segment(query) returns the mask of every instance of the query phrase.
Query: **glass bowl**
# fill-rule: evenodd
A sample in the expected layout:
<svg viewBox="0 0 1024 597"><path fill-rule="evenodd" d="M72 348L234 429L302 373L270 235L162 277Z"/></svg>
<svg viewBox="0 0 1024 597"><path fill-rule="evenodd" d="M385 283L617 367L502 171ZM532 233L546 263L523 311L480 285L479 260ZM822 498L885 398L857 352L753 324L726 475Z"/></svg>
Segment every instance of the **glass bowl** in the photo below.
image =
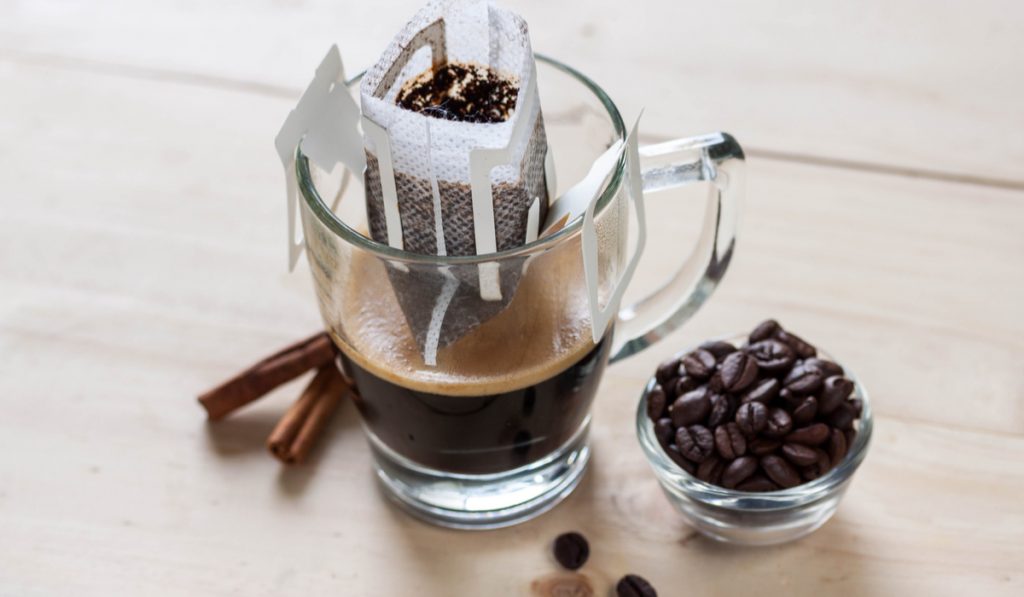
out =
<svg viewBox="0 0 1024 597"><path fill-rule="evenodd" d="M845 376L855 383L851 398L859 398L864 402L861 417L856 423L857 435L843 460L822 477L792 488L760 493L731 490L701 481L675 464L664 451L656 437L653 423L647 415L647 396L657 382L653 376L645 387L636 415L636 428L640 444L668 499L690 525L706 536L723 542L742 545L769 545L792 541L807 535L823 525L835 512L855 473L865 456L871 439L873 422L870 401L867 392L850 369L819 348L818 357L833 361L843 367ZM738 346L746 340L746 335L722 338ZM696 347L678 353L681 357Z"/></svg>

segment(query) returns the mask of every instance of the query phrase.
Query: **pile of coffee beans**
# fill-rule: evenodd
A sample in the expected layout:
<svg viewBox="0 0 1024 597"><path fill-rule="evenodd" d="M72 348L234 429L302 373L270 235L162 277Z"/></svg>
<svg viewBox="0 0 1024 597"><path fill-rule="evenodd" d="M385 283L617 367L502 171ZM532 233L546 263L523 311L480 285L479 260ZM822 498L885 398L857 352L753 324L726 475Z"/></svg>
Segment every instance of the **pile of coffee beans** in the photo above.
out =
<svg viewBox="0 0 1024 597"><path fill-rule="evenodd" d="M863 402L853 397L854 385L838 364L818 357L816 348L770 319L758 325L741 348L724 341L709 341L690 353L663 362L656 371L657 384L647 395L647 415L652 419L659 443L676 464L702 481L740 491L763 492L793 487L822 476L844 458L856 435L855 421L860 417Z"/></svg>

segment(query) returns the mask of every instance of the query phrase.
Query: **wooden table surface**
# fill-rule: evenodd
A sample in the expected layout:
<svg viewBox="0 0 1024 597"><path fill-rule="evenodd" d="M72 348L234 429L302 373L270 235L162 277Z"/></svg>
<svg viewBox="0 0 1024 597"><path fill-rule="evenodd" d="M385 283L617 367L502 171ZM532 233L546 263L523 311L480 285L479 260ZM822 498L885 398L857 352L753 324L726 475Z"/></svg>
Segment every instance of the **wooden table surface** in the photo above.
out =
<svg viewBox="0 0 1024 597"><path fill-rule="evenodd" d="M308 465L284 469L266 454L262 441L302 386L294 382L219 425L207 426L193 396L251 361L320 326L307 270L286 274L283 180L271 139L328 46L337 41L351 73L368 64L418 4L321 1L207 3L172 0L75 3L0 1L0 500L0 595L529 595L531 580L557 571L546 546L558 532L578 528L591 538L593 555L585 570L602 596L623 572L640 572L665 595L806 594L1023 594L1024 579L1024 6L1017 2L868 1L837 6L798 2L513 3L530 22L535 49L573 63L603 85L629 115L646 105L645 140L728 129L749 149L748 199L735 261L723 285L702 311L667 342L609 369L594 408L594 461L578 491L551 512L516 528L478 533L446 531L414 521L381 499L354 408L344 408ZM703 337L746 328L771 315L839 355L871 389L877 418L874 445L834 520L806 539L778 547L737 550L694 536L663 498L632 434L632 416L638 391L660 357ZM686 205L651 202L653 236L687 230ZM655 242L646 256L636 286L651 286L673 258Z"/></svg>

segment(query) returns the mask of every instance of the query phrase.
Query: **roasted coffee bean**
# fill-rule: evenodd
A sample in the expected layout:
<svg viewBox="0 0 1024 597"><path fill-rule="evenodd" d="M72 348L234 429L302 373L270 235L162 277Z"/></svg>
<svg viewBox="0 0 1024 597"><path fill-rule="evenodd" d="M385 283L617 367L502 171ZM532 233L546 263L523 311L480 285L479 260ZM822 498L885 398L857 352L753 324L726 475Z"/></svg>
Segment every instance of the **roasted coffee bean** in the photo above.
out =
<svg viewBox="0 0 1024 597"><path fill-rule="evenodd" d="M735 488L739 484L749 478L758 468L758 459L752 456L742 456L729 463L722 471L721 480L722 486L729 489Z"/></svg>
<svg viewBox="0 0 1024 597"><path fill-rule="evenodd" d="M702 380L709 378L714 373L717 362L713 354L706 350L698 349L683 357L681 364L687 375Z"/></svg>
<svg viewBox="0 0 1024 597"><path fill-rule="evenodd" d="M577 570L587 561L590 551L588 542L584 536L577 532L570 532L559 535L555 540L553 548L555 559L565 568L569 570Z"/></svg>
<svg viewBox="0 0 1024 597"><path fill-rule="evenodd" d="M723 341L708 341L698 347L709 352L719 361L727 355L738 350L734 345L729 342Z"/></svg>
<svg viewBox="0 0 1024 597"><path fill-rule="evenodd" d="M742 395L741 399L741 403L752 402L759 402L767 404L778 396L782 384L776 378L768 378L762 379L755 384Z"/></svg>
<svg viewBox="0 0 1024 597"><path fill-rule="evenodd" d="M762 432L764 436L771 438L779 438L786 435L792 430L793 424L790 414L782 408L769 408L767 414L766 425Z"/></svg>
<svg viewBox="0 0 1024 597"><path fill-rule="evenodd" d="M784 387L795 395L808 395L817 391L821 388L823 380L822 373L815 368L799 363L787 374L783 381Z"/></svg>
<svg viewBox="0 0 1024 597"><path fill-rule="evenodd" d="M677 357L673 357L661 363L657 368L655 376L658 383L664 385L671 379L677 376L677 372L680 364L680 359Z"/></svg>
<svg viewBox="0 0 1024 597"><path fill-rule="evenodd" d="M701 383L700 381L684 374L677 378L674 384L674 391L673 398L683 395L700 387Z"/></svg>
<svg viewBox="0 0 1024 597"><path fill-rule="evenodd" d="M843 430L846 438L847 444L847 450L849 451L853 446L857 435L857 431L852 428L851 429Z"/></svg>
<svg viewBox="0 0 1024 597"><path fill-rule="evenodd" d="M657 442L664 446L670 444L676 437L676 427L672 424L672 420L667 417L661 417L654 425L654 437L657 437Z"/></svg>
<svg viewBox="0 0 1024 597"><path fill-rule="evenodd" d="M834 411L837 407L851 395L854 388L853 382L836 374L825 379L819 397L819 404L818 409L819 415L828 415Z"/></svg>
<svg viewBox="0 0 1024 597"><path fill-rule="evenodd" d="M619 580L616 586L617 597L657 597L657 592L647 580L635 574L628 574Z"/></svg>
<svg viewBox="0 0 1024 597"><path fill-rule="evenodd" d="M733 399L727 396L720 394L712 394L710 397L711 408L707 421L708 428L714 428L730 420L733 415Z"/></svg>
<svg viewBox="0 0 1024 597"><path fill-rule="evenodd" d="M772 454L761 457L760 461L761 469L764 471L768 478L781 487L786 488L794 487L801 482L799 473L784 459L777 455Z"/></svg>
<svg viewBox="0 0 1024 597"><path fill-rule="evenodd" d="M767 423L767 408L759 402L749 402L739 406L735 416L735 420L740 430L746 434L752 436L762 431L765 427Z"/></svg>
<svg viewBox="0 0 1024 597"><path fill-rule="evenodd" d="M703 481L713 484L720 484L722 473L727 463L718 457L713 455L698 466L696 474L697 478Z"/></svg>
<svg viewBox="0 0 1024 597"><path fill-rule="evenodd" d="M811 423L814 419L816 415L818 406L818 401L814 396L809 396L804 398L792 411L793 424L796 426L802 426Z"/></svg>
<svg viewBox="0 0 1024 597"><path fill-rule="evenodd" d="M827 418L827 422L832 426L839 429L844 430L852 428L855 418L854 409L848 401L843 401Z"/></svg>
<svg viewBox="0 0 1024 597"><path fill-rule="evenodd" d="M796 443L811 446L816 446L827 440L830 432L829 427L822 423L817 423L796 429L783 438L786 443Z"/></svg>
<svg viewBox="0 0 1024 597"><path fill-rule="evenodd" d="M670 418L663 417L656 422L654 426L655 435L661 445L666 446L673 441L675 433L675 429Z"/></svg>
<svg viewBox="0 0 1024 597"><path fill-rule="evenodd" d="M682 395L674 401L669 410L669 414L675 427L682 427L704 421L710 411L711 405L707 390L702 387Z"/></svg>
<svg viewBox="0 0 1024 597"><path fill-rule="evenodd" d="M725 392L725 387L724 383L722 379L721 371L719 370L714 373L707 383L707 388L712 392L717 393L721 393Z"/></svg>
<svg viewBox="0 0 1024 597"><path fill-rule="evenodd" d="M834 465L838 465L842 461L846 454L848 448L845 435L843 431L839 429L832 429L830 435L827 447L827 452L830 460Z"/></svg>
<svg viewBox="0 0 1024 597"><path fill-rule="evenodd" d="M795 352L798 357L805 359L816 356L817 352L815 347L801 338L784 330L782 330L775 334L775 338L788 346Z"/></svg>
<svg viewBox="0 0 1024 597"><path fill-rule="evenodd" d="M795 465L803 467L817 462L818 456L814 449L804 445L792 443L787 443L782 446L781 453L785 458Z"/></svg>
<svg viewBox="0 0 1024 597"><path fill-rule="evenodd" d="M743 482L736 486L737 490L749 492L766 492L778 490L780 488L761 473L755 473Z"/></svg>
<svg viewBox="0 0 1024 597"><path fill-rule="evenodd" d="M779 323L773 319L769 319L762 322L756 326L749 336L748 340L750 344L752 344L772 338L782 329Z"/></svg>
<svg viewBox="0 0 1024 597"><path fill-rule="evenodd" d="M782 388L779 393L779 400L788 410L793 410L802 403L805 397L794 393L785 388Z"/></svg>
<svg viewBox="0 0 1024 597"><path fill-rule="evenodd" d="M722 382L726 391L733 393L742 391L748 387L757 380L758 372L758 366L754 358L744 352L735 352L725 357L720 368Z"/></svg>
<svg viewBox="0 0 1024 597"><path fill-rule="evenodd" d="M710 430L701 425L692 425L688 427L681 427L677 429L675 439L680 452L687 459L697 463L701 463L708 459L714 452L714 439Z"/></svg>
<svg viewBox="0 0 1024 597"><path fill-rule="evenodd" d="M804 364L816 368L821 371L824 377L830 377L836 375L842 376L844 372L843 368L834 362L816 357L805 359Z"/></svg>
<svg viewBox="0 0 1024 597"><path fill-rule="evenodd" d="M747 444L746 439L735 423L730 422L717 427L714 432L715 444L719 455L728 460L732 460L744 455L747 449Z"/></svg>
<svg viewBox="0 0 1024 597"><path fill-rule="evenodd" d="M655 385L648 394L647 399L647 414L653 421L657 421L664 413L666 405L666 395L661 385Z"/></svg>
<svg viewBox="0 0 1024 597"><path fill-rule="evenodd" d="M665 448L668 455L677 465L688 473L692 475L696 474L697 465L683 457L678 448L675 444L670 444Z"/></svg>
<svg viewBox="0 0 1024 597"><path fill-rule="evenodd" d="M814 449L817 456L816 462L801 469L801 474L806 481L811 481L816 479L828 472L831 468L831 462L826 452L820 449Z"/></svg>
<svg viewBox="0 0 1024 597"><path fill-rule="evenodd" d="M861 417L863 409L863 400L860 398L854 398L849 400L849 404L852 409L854 414L857 418Z"/></svg>
<svg viewBox="0 0 1024 597"><path fill-rule="evenodd" d="M782 445L782 441L759 437L749 441L747 447L750 453L757 456L762 456L774 452Z"/></svg>
<svg viewBox="0 0 1024 597"><path fill-rule="evenodd" d="M757 342L748 346L746 350L756 361L760 370L765 373L775 375L783 374L792 366L795 360L795 354L792 349L778 340L770 339Z"/></svg>

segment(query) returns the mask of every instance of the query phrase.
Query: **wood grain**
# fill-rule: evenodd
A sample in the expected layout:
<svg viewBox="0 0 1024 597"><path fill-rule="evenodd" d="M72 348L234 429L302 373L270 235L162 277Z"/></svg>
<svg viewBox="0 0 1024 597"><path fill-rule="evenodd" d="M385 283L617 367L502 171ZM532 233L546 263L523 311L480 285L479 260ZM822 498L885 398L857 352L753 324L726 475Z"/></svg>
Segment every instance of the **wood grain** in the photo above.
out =
<svg viewBox="0 0 1024 597"><path fill-rule="evenodd" d="M1024 348L1024 237L1024 192L752 158L746 215L735 262L721 289L691 323L660 346L610 369L595 407L594 463L577 493L550 513L518 527L487 533L456 533L416 523L380 498L354 409L345 407L308 466L281 469L263 450L263 440L307 380L297 380L220 425L208 426L193 399L200 390L319 325L307 270L286 274L283 181L270 141L291 100L248 90L0 58L0 175L0 378L0 595L186 594L526 595L533 580L556 572L547 543L564 530L581 529L592 541L592 559L583 570L601 595L624 572L642 573L666 594L1020 594L1024 585L1024 388L1018 356ZM870 388L877 416L874 446L835 519L804 541L772 549L728 549L692 535L664 500L634 440L631 421L640 387L660 357L701 338L745 328L770 314L836 353ZM655 284L692 230L696 202L668 196L651 200L654 242L645 258L636 289ZM177 56L157 36L146 60ZM939 156L942 131L920 150ZM962 124L982 130L992 122L976 115ZM24 32L0 45L42 40ZM224 25L215 18L202 26L210 37ZM70 27L57 15L32 21ZM933 134L920 121L908 129Z"/></svg>
<svg viewBox="0 0 1024 597"><path fill-rule="evenodd" d="M1024 56L1019 46L1024 10L1013 0L983 0L969 6L920 0L870 0L838 7L795 0L770 3L742 0L709 3L655 2L628 8L617 0L597 0L580 6L541 0L508 0L530 23L534 49L570 61L603 85L631 115L646 107L646 125L666 135L694 134L727 128L755 152L910 173L988 181L1023 188L1024 137L1008 133L1024 127L1019 98L1024 97ZM350 72L367 67L422 1L392 0L384 12L373 2L314 0L233 5L162 0L147 2L112 0L71 5L53 0L39 0L9 8L0 17L0 56L106 70L124 67L138 75L180 78L273 94L296 93L308 83L313 69L331 44L338 43Z"/></svg>

